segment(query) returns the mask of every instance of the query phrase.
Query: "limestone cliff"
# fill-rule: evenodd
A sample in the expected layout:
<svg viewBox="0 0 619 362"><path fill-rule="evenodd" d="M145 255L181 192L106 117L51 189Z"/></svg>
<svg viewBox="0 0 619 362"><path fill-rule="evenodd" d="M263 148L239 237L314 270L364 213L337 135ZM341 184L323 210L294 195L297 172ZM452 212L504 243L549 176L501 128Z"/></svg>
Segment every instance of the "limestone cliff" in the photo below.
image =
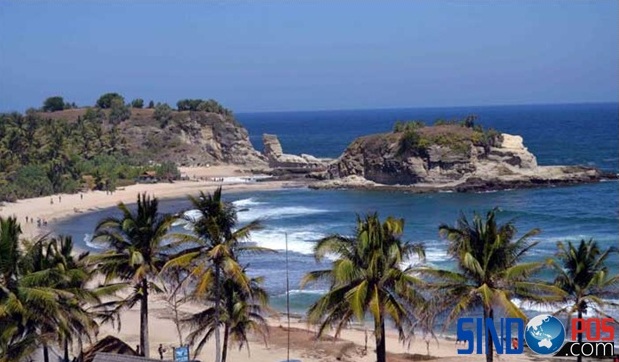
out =
<svg viewBox="0 0 619 362"><path fill-rule="evenodd" d="M172 161L180 165L232 164L247 165L262 167L266 166L266 158L251 145L247 130L232 117L214 113L186 111L182 112L174 112L169 122L163 127L146 113L142 119L132 119L121 124L122 130L134 154L155 161Z"/></svg>
<svg viewBox="0 0 619 362"><path fill-rule="evenodd" d="M281 145L277 136L270 134L263 134L263 139L264 149L263 154L267 159L270 167L277 169L277 168L298 169L310 172L316 170L323 170L327 165L330 160L323 160L307 154L295 155L284 153Z"/></svg>
<svg viewBox="0 0 619 362"><path fill-rule="evenodd" d="M547 184L565 184L598 181L605 175L596 169L576 166L538 166L536 158L524 145L522 137L516 135L493 133L457 125L444 125L429 127L419 127L410 133L398 132L366 136L357 139L350 144L341 156L329 166L326 177L332 180L312 186L322 188L361 187L365 188L390 187L416 187L422 189L450 189L458 191L498 189L517 187L528 187Z"/></svg>

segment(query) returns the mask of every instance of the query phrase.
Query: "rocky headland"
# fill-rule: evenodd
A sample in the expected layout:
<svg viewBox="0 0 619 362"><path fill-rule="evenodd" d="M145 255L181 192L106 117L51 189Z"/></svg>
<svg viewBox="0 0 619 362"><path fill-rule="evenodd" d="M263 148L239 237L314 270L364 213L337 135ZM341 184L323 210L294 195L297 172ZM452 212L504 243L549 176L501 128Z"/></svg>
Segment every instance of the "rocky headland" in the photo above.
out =
<svg viewBox="0 0 619 362"><path fill-rule="evenodd" d="M427 126L416 122L402 125L392 133L378 134L361 137L353 141L339 158L331 163L326 171L321 175L324 180L310 185L314 189L345 188L399 190L414 192L450 191L465 192L566 185L596 182L606 179L617 179L615 174L606 174L595 168L580 166L539 166L535 157L524 145L522 137L490 130L483 130L480 126L459 124L445 124L434 126Z"/></svg>

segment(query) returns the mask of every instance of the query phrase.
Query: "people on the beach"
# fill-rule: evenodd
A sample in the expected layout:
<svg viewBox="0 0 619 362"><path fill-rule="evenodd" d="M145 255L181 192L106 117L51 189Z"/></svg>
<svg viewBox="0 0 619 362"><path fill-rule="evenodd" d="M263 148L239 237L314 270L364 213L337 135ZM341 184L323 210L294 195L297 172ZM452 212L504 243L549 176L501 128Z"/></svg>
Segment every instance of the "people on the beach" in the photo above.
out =
<svg viewBox="0 0 619 362"><path fill-rule="evenodd" d="M58 197L58 202L61 203L61 199L62 199L60 194Z"/></svg>
<svg viewBox="0 0 619 362"><path fill-rule="evenodd" d="M54 204L53 197L50 197L50 205L53 205Z"/></svg>
<svg viewBox="0 0 619 362"><path fill-rule="evenodd" d="M166 351L166 350L161 343L160 345L159 343L158 352L161 360L163 360L163 355Z"/></svg>
<svg viewBox="0 0 619 362"><path fill-rule="evenodd" d="M83 193L80 193L80 199L83 200Z"/></svg>

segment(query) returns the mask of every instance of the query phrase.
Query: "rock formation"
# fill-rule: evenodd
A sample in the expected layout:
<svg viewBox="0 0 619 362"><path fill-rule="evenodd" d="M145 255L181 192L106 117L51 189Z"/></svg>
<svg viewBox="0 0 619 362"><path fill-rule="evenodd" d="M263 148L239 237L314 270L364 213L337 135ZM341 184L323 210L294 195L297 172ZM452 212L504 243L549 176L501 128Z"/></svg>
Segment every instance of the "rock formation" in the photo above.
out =
<svg viewBox="0 0 619 362"><path fill-rule="evenodd" d="M524 147L522 136L495 133L491 135L478 129L472 129L457 125L442 126L424 127L416 129L408 148L403 147L406 137L404 132L398 132L361 137L353 141L339 158L329 166L325 176L328 180L311 186L317 188L406 188L421 191L446 189L460 191L476 191L494 189L516 188L577 183L598 181L607 176L612 178L614 175L603 175L598 169L576 166L538 166L536 157Z"/></svg>
<svg viewBox="0 0 619 362"><path fill-rule="evenodd" d="M246 165L254 167L266 167L267 163L266 158L259 152L254 149L249 139L247 130L232 117L214 113L185 111L183 112L174 112L172 120L164 127L160 127L154 119L146 119L138 122L130 120L121 124L122 131L133 154L144 157L157 162L166 161L172 161L180 165L193 166L223 164L231 164Z"/></svg>
<svg viewBox="0 0 619 362"><path fill-rule="evenodd" d="M301 154L300 156L282 153L284 152L277 136L269 134L263 134L263 139L264 149L263 153L268 161L269 167L279 169L297 169L309 172L319 170L324 170L330 160L323 160L307 154Z"/></svg>

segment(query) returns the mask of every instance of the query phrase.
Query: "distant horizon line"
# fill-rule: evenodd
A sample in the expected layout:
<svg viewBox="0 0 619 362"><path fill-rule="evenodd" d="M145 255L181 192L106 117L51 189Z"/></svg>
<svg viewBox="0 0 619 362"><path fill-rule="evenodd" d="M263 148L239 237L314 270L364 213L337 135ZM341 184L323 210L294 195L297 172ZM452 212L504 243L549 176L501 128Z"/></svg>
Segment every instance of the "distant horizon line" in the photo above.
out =
<svg viewBox="0 0 619 362"><path fill-rule="evenodd" d="M240 114L278 113L289 113L296 112L300 113L321 112L357 111L380 110L414 109L450 109L463 108L506 107L537 106L579 105L595 105L614 104L619 106L619 101L580 101L578 102L568 102L546 103L531 103L509 104L467 105L445 106L394 106L370 108L366 107L362 108L333 108L311 109L289 110L275 110L253 111L236 111L232 110L235 115Z"/></svg>
<svg viewBox="0 0 619 362"><path fill-rule="evenodd" d="M469 108L504 107L540 106L578 105L595 105L614 104L619 106L619 101L580 101L576 102L538 103L495 104L479 105L433 106L397 106L375 107L349 108L330 108L308 109L273 110L245 111L236 111L232 109L233 114L256 114L279 113L300 113L323 112L336 112L357 111L380 110L416 109L446 109ZM30 107L23 111L13 110L0 110L0 114L7 114L17 112L23 114L29 109L34 108ZM84 108L91 108L96 105L78 105L77 109ZM145 109L148 107L142 107Z"/></svg>

